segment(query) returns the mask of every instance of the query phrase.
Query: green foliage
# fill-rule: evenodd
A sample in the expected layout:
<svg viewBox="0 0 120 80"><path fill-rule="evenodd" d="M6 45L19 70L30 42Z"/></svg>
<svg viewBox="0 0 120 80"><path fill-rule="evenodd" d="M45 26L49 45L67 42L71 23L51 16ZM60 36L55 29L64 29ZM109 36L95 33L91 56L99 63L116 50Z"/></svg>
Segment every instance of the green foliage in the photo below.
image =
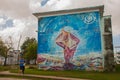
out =
<svg viewBox="0 0 120 80"><path fill-rule="evenodd" d="M8 48L4 43L0 37L0 55L4 57L5 57L4 65L6 66L7 55L8 51L12 48L10 47Z"/></svg>
<svg viewBox="0 0 120 80"><path fill-rule="evenodd" d="M28 60L35 59L36 59L37 53L37 44L35 40L33 43L29 43L28 47L26 48L27 52L26 52L25 56Z"/></svg>
<svg viewBox="0 0 120 80"><path fill-rule="evenodd" d="M116 71L119 72L120 72L120 64L117 64L116 67Z"/></svg>
<svg viewBox="0 0 120 80"><path fill-rule="evenodd" d="M37 42L35 38L27 38L21 47L21 49L23 53L23 57L29 62L31 60L36 59L37 55Z"/></svg>
<svg viewBox="0 0 120 80"><path fill-rule="evenodd" d="M4 57L7 57L6 50L7 52L7 47L1 39L0 40L0 55Z"/></svg>

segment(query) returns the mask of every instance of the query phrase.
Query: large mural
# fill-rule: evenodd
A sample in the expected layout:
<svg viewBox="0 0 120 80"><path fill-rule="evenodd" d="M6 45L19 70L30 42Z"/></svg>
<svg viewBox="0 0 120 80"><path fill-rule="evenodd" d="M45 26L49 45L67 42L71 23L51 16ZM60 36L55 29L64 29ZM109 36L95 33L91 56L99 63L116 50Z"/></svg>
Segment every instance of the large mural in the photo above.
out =
<svg viewBox="0 0 120 80"><path fill-rule="evenodd" d="M38 50L37 63L39 64L39 68L41 69L50 70L89 70L97 70L103 68L103 61L101 41L100 19L100 15L99 11L90 12L80 13L72 14L68 14L55 16L45 17L39 19L38 24Z"/></svg>

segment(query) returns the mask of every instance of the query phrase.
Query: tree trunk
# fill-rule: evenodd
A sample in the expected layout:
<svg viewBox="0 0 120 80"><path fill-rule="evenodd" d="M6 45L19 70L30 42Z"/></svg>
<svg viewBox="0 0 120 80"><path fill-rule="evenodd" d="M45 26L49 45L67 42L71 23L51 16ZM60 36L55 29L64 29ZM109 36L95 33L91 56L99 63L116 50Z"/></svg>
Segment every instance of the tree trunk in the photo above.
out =
<svg viewBox="0 0 120 80"><path fill-rule="evenodd" d="M7 58L8 57L5 57L4 66L6 66Z"/></svg>
<svg viewBox="0 0 120 80"><path fill-rule="evenodd" d="M26 62L25 60L26 64L30 64L30 60L26 60Z"/></svg>
<svg viewBox="0 0 120 80"><path fill-rule="evenodd" d="M9 48L6 52L5 57L4 66L8 65L7 64L7 54L9 50Z"/></svg>
<svg viewBox="0 0 120 80"><path fill-rule="evenodd" d="M35 59L35 66L36 64L36 60L38 59Z"/></svg>

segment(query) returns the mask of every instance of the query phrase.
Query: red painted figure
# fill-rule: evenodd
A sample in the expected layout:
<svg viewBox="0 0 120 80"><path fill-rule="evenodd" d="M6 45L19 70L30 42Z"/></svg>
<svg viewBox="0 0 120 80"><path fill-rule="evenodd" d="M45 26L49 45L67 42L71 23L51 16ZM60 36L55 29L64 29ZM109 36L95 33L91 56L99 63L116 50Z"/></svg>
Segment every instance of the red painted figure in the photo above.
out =
<svg viewBox="0 0 120 80"><path fill-rule="evenodd" d="M64 55L65 63L70 63L70 62L72 59L76 50L76 48L78 44L80 41L79 39L72 34L66 31L62 30L62 31L58 37L56 39L56 44L60 46L64 49Z"/></svg>

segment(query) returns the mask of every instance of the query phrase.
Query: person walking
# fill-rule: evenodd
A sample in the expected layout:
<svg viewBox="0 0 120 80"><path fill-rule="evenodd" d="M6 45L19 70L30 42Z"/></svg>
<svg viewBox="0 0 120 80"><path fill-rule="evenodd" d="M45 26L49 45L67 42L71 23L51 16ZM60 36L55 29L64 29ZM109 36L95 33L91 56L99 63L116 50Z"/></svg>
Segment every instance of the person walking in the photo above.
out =
<svg viewBox="0 0 120 80"><path fill-rule="evenodd" d="M24 58L21 58L19 62L20 64L19 63L20 69L20 73L21 71L23 75L24 74L25 68L25 62Z"/></svg>

